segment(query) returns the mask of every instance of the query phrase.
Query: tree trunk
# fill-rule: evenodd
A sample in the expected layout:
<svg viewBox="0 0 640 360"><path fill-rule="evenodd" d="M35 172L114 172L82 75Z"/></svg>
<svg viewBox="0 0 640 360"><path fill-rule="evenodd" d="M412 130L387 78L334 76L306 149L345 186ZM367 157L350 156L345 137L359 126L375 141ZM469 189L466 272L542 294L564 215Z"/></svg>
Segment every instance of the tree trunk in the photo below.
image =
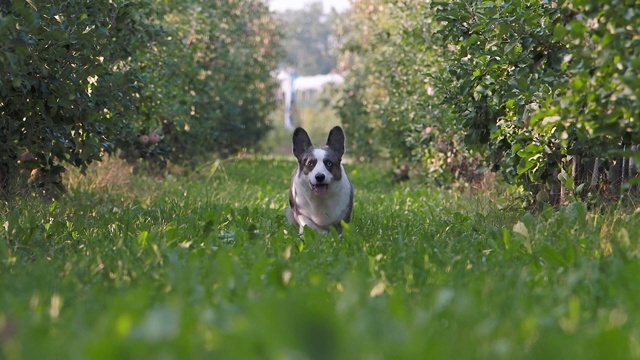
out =
<svg viewBox="0 0 640 360"><path fill-rule="evenodd" d="M559 202L560 205L566 204L566 194L567 190L565 186L565 182L564 181L560 181ZM566 174L566 170L565 172L564 167L563 165L560 169L559 174Z"/></svg>
<svg viewBox="0 0 640 360"><path fill-rule="evenodd" d="M592 191L593 191L597 190L599 178L600 176L600 168L602 164L602 159L598 158L596 158L594 162L592 176L591 175L590 187Z"/></svg>
<svg viewBox="0 0 640 360"><path fill-rule="evenodd" d="M18 160L18 149L14 142L9 139L9 135L13 129L13 124L10 120L0 124L0 199L9 199L14 196L13 191L12 191L18 177L19 171L17 160Z"/></svg>
<svg viewBox="0 0 640 360"><path fill-rule="evenodd" d="M636 145L631 145L631 150L633 154L629 159L628 165L629 169L628 171L629 175L629 177L634 177L638 174L637 170L635 158L635 155L638 150L638 146Z"/></svg>
<svg viewBox="0 0 640 360"><path fill-rule="evenodd" d="M11 159L4 159L0 161L0 199L8 200L14 196L12 189L15 187L15 180L18 173L18 169L15 165L15 159L12 163Z"/></svg>
<svg viewBox="0 0 640 360"><path fill-rule="evenodd" d="M553 179L550 183L550 189L549 193L550 197L550 204L557 207L561 202L561 196L562 188L561 183L558 178L559 173L559 169L556 167L553 171L552 175Z"/></svg>
<svg viewBox="0 0 640 360"><path fill-rule="evenodd" d="M608 178L611 185L611 190L614 196L617 198L619 197L621 192L622 178L622 173L623 163L622 159L616 159L614 165L610 169Z"/></svg>
<svg viewBox="0 0 640 360"><path fill-rule="evenodd" d="M581 156L577 155L575 155L572 159L572 167L571 172L572 178L574 181L574 186L578 186L582 178L583 168L582 170L581 163Z"/></svg>

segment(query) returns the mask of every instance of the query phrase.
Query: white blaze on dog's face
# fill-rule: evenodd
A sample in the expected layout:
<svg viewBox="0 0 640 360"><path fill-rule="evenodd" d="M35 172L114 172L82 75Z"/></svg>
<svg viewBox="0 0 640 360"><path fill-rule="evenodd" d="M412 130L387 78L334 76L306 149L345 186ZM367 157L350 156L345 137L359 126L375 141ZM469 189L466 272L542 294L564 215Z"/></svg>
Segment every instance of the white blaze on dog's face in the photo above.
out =
<svg viewBox="0 0 640 360"><path fill-rule="evenodd" d="M309 179L311 187L317 195L322 195L326 194L330 185L334 181L340 181L342 177L341 160L337 153L329 148L312 148L305 152L302 162L299 176L304 176Z"/></svg>
<svg viewBox="0 0 640 360"><path fill-rule="evenodd" d="M298 177L308 179L309 185L316 195L322 195L326 194L332 182L342 180L342 171L341 160L344 153L344 134L340 128L334 128L330 133L327 141L327 145L319 147L313 146L307 133L302 128L298 128L294 133L293 138L293 152L299 163Z"/></svg>

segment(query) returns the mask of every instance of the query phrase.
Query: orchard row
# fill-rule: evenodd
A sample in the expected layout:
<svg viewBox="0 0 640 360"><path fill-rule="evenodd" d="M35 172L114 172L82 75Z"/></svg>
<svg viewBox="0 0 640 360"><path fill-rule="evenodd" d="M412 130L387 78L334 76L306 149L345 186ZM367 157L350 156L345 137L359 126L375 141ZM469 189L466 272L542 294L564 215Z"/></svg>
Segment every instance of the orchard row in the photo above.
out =
<svg viewBox="0 0 640 360"><path fill-rule="evenodd" d="M20 154L27 153L31 155L30 165L58 178L68 165L83 169L106 154L139 152L157 164L186 161L213 153L227 154L255 146L268 130L267 116L274 110L273 94L277 85L271 75L281 58L279 30L266 5L260 0L230 0L169 2L160 0L124 1L53 1L36 0L0 3L0 38L4 39L0 52L0 155L0 193L5 197L14 196L25 184L20 175Z"/></svg>

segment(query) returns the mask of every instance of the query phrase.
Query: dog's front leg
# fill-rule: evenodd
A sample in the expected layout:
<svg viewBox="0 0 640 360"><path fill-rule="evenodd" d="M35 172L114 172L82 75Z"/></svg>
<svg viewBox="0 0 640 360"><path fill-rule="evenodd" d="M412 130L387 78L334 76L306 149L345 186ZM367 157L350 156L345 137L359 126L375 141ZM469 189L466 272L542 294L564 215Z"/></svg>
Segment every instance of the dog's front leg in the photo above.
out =
<svg viewBox="0 0 640 360"><path fill-rule="evenodd" d="M303 234L305 225L306 226L308 226L312 228L316 228L310 224L314 224L313 223L310 219L303 215L298 215L299 231L300 234Z"/></svg>
<svg viewBox="0 0 640 360"><path fill-rule="evenodd" d="M323 233L327 233L329 232L327 229L320 227L314 222L309 218L303 215L298 215L299 229L299 233L303 235L304 229L304 227L307 226L318 231L319 232Z"/></svg>

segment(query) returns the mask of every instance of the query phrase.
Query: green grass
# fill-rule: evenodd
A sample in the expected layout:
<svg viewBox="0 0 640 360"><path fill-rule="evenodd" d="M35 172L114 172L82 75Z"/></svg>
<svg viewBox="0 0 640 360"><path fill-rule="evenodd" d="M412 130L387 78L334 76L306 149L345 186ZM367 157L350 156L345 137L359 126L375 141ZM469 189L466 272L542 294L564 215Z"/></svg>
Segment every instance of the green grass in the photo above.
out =
<svg viewBox="0 0 640 360"><path fill-rule="evenodd" d="M94 173L87 179L75 180L69 194L52 205L22 199L17 207L5 205L0 214L0 358L11 359L264 359L593 359L640 358L640 265L639 256L640 214L612 209L589 212L579 203L557 211L548 209L532 215L518 210L493 191L474 191L463 194L448 190L390 183L380 168L354 163L347 168L356 187L354 219L342 236L306 232L302 238L284 218L289 176L295 160L255 158L220 162L162 181L133 176L105 188Z"/></svg>

